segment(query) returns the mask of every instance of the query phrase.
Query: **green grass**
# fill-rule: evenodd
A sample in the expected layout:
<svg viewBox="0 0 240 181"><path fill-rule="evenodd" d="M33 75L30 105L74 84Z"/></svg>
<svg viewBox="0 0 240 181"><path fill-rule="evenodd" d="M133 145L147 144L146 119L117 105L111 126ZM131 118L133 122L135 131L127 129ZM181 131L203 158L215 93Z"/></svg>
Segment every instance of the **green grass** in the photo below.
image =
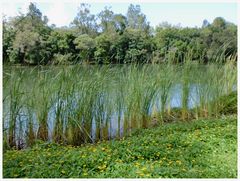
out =
<svg viewBox="0 0 240 181"><path fill-rule="evenodd" d="M166 64L156 65L96 66L82 66L36 67L32 68L26 67L4 67L3 84L3 94L4 100L3 104L4 144L4 149L14 148L21 149L27 146L31 146L38 139L45 141L51 140L56 143L63 143L76 146L88 142L94 142L90 135L95 134L95 140L104 140L109 139L111 123L111 118L114 113L117 125L117 137L121 136L120 131L123 124L123 135L127 135L131 134L133 129L138 128L145 128L150 127L154 119L159 125L166 121L200 119L220 116L226 112L221 101L218 101L221 96L230 94L234 85L236 85L237 77L236 65L231 61L223 65L190 63L179 65ZM178 97L181 107L178 114L170 106L171 100L174 96L173 89L175 85L180 85L178 91L182 96ZM194 97L198 108L191 111L188 107L190 96ZM196 96L191 96L190 88L195 86ZM96 126L96 130L94 133L91 128L94 122ZM19 140L26 139L22 146ZM237 104L233 101L233 106ZM50 115L51 110L54 113Z"/></svg>
<svg viewBox="0 0 240 181"><path fill-rule="evenodd" d="M124 137L120 140L104 141L94 145L89 144L77 147L59 145L52 143L39 143L28 149L17 151L18 150L6 151L3 155L3 178L15 178L19 177L24 178L93 178L91 177L101 178L112 177L137 178L142 177L151 178L237 178L237 119L235 114L231 116L223 117L216 119L209 119L186 122L179 122L168 124L158 127L146 129L138 129L130 137Z"/></svg>

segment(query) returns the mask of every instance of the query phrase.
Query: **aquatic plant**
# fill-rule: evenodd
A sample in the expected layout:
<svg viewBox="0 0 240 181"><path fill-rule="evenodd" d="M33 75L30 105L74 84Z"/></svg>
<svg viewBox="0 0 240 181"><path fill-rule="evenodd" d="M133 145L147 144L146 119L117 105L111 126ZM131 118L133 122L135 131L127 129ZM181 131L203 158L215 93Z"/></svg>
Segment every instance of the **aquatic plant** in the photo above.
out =
<svg viewBox="0 0 240 181"><path fill-rule="evenodd" d="M4 140L6 147L14 147L25 142L26 145L32 145L37 139L59 143L74 145L80 145L86 143L92 143L104 140L131 134L134 129L145 128L162 123L171 121L197 119L201 117L217 117L224 114L225 103L219 97L229 94L236 89L237 72L235 62L230 60L225 64L204 64L185 60L187 61L180 65L169 64L133 65L114 66L110 65L106 66L56 66L28 68L23 68L5 67L4 72L4 93L3 98L4 118ZM172 105L172 99L177 99L180 105ZM23 137L25 139L16 139Z"/></svg>

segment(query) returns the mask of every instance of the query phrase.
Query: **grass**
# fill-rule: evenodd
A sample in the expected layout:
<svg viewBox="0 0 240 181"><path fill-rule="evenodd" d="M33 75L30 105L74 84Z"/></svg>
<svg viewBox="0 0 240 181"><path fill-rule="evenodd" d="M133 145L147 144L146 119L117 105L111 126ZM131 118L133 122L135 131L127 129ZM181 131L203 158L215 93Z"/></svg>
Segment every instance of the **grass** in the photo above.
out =
<svg viewBox="0 0 240 181"><path fill-rule="evenodd" d="M207 119L185 122L178 122L147 129L137 129L131 136L121 138L121 140L103 141L99 143L75 147L71 146L65 146L53 143L39 142L31 148L20 150L12 150L6 151L3 155L3 177L6 178L100 178L114 178L118 177L131 178L237 178L237 119L235 114L230 116L212 119Z"/></svg>
<svg viewBox="0 0 240 181"><path fill-rule="evenodd" d="M58 143L63 143L67 145L80 145L84 143L92 143L102 140L108 140L113 137L130 136L134 129L143 128L147 128L155 124L161 124L167 120L170 122L177 119L186 120L216 117L223 115L223 106L219 99L222 96L230 94L234 85L236 85L237 76L236 66L231 61L223 65L209 64L205 65L190 62L180 65L165 64L157 65L97 66L42 67L26 68L4 67L3 89L4 104L3 102L4 114L4 150L14 148L21 149L32 145L36 140L51 141ZM180 85L178 90L174 90L181 93L177 98L180 103L180 108L172 108L171 101L174 96L173 90L175 85ZM188 104L193 97L198 109L191 109ZM190 92L191 86L195 88L195 96ZM181 117L176 117L176 109L181 113ZM113 134L113 126L116 130L116 134Z"/></svg>

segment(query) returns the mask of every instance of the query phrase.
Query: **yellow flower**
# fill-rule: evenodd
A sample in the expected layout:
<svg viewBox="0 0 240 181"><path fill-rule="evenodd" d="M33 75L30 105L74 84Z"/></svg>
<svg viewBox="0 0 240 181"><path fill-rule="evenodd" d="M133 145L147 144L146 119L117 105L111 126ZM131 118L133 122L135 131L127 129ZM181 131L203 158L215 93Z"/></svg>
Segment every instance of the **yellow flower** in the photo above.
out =
<svg viewBox="0 0 240 181"><path fill-rule="evenodd" d="M128 149L126 150L130 153L133 153Z"/></svg>
<svg viewBox="0 0 240 181"><path fill-rule="evenodd" d="M67 173L63 170L60 172L63 174Z"/></svg>
<svg viewBox="0 0 240 181"><path fill-rule="evenodd" d="M140 169L143 171L146 171L147 169L148 168L144 167Z"/></svg>
<svg viewBox="0 0 240 181"><path fill-rule="evenodd" d="M177 160L176 163L178 163L180 165L183 163L179 160Z"/></svg>
<svg viewBox="0 0 240 181"><path fill-rule="evenodd" d="M103 166L98 166L99 171L100 170L104 170L106 167L106 165L101 165Z"/></svg>
<svg viewBox="0 0 240 181"><path fill-rule="evenodd" d="M136 161L135 166L139 166L141 164L137 162Z"/></svg>

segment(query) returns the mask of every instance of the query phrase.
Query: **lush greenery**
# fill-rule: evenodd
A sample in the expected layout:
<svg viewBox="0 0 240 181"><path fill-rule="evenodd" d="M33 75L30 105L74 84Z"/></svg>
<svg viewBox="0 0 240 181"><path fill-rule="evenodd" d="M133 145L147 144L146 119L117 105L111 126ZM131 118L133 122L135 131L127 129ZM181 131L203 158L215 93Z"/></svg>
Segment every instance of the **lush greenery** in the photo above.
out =
<svg viewBox="0 0 240 181"><path fill-rule="evenodd" d="M201 28L184 28L163 23L154 28L150 26L139 5L129 5L126 15L116 14L108 7L96 15L91 14L89 4L81 4L77 14L70 26L58 28L53 25L48 26L48 20L33 3L30 3L28 13L3 20L3 177L8 178L26 177L33 178L58 177L67 178L104 177L191 178L196 177L237 178L237 82L237 26L217 16L211 24L205 19ZM14 66L21 65L40 65L38 66Z"/></svg>
<svg viewBox="0 0 240 181"><path fill-rule="evenodd" d="M28 14L23 14L9 19L3 18L3 63L34 64L42 65L49 64L63 64L86 63L104 64L127 63L166 62L164 61L183 62L188 53L192 55L192 60L208 62L219 61L224 61L226 57L236 54L237 50L237 26L228 22L219 16L211 23L204 19L202 28L183 28L179 26L173 26L165 22L154 28L149 26L146 16L142 13L139 5L135 6L131 4L128 9L126 15L115 14L108 6L97 15L91 14L89 4L81 4L77 14L70 26L58 28L53 25L49 27L47 17L42 14L33 3L30 3Z"/></svg>
<svg viewBox="0 0 240 181"><path fill-rule="evenodd" d="M131 134L134 129L143 128L159 125L165 122L177 120L187 120L203 118L217 117L232 111L225 108L225 103L231 108L236 108L236 96L228 97L221 97L231 94L236 87L237 74L235 62L230 60L225 65L207 64L209 65L187 62L182 65L163 64L157 65L148 65L108 66L73 66L66 68L65 66L41 67L30 68L20 67L4 67L3 84L3 105L4 148L7 149L15 147L20 149L27 146L31 146L38 139L45 141L50 140L57 143L61 143L73 145L104 140Z"/></svg>
<svg viewBox="0 0 240 181"><path fill-rule="evenodd" d="M38 143L33 148L19 151L7 151L3 156L3 176L6 178L28 177L29 178L82 178L95 177L99 178L110 177L141 178L139 177L154 178L237 178L237 120L236 115L217 119L193 121L189 122L179 122L171 124L167 124L161 127L136 131L131 137L123 138L119 141L108 141L93 145L89 144L82 147L63 146L49 143Z"/></svg>

